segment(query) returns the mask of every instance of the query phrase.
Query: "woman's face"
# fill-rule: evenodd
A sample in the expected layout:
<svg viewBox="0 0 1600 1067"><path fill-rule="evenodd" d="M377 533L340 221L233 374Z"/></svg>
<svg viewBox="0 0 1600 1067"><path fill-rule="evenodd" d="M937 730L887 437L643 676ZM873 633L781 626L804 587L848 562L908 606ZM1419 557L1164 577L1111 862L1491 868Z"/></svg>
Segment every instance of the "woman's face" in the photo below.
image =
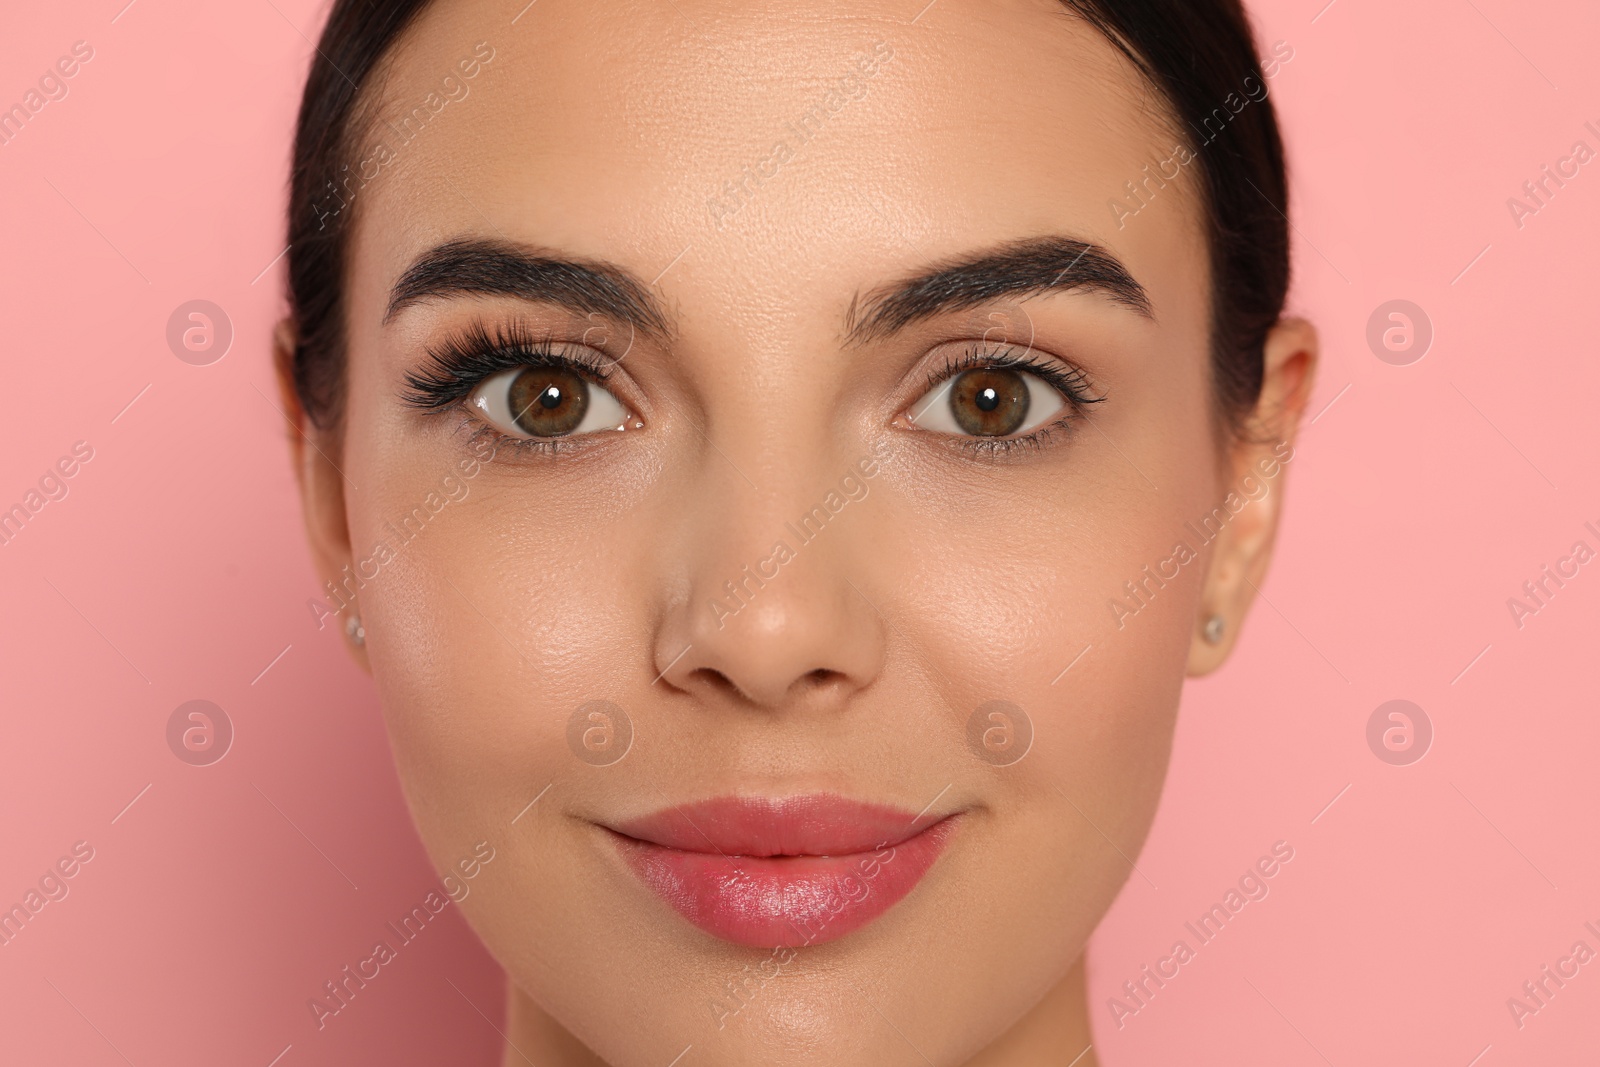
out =
<svg viewBox="0 0 1600 1067"><path fill-rule="evenodd" d="M322 568L354 594L405 792L433 860L465 894L460 907L524 995L612 1065L661 1067L691 1044L697 1064L910 1062L957 1063L977 1054L1067 976L1136 857L1158 803L1183 676L1220 658L1197 632L1266 553L1276 493L1248 506L1208 545L1194 530L1260 457L1214 435L1207 337L1209 294L1197 166L1163 184L1148 178L1178 143L1163 110L1112 46L1052 0L762 4L689 0L644 4L438 0L394 50L344 195L327 209L355 212L347 291L348 360L342 440L306 461L311 528Z"/></svg>

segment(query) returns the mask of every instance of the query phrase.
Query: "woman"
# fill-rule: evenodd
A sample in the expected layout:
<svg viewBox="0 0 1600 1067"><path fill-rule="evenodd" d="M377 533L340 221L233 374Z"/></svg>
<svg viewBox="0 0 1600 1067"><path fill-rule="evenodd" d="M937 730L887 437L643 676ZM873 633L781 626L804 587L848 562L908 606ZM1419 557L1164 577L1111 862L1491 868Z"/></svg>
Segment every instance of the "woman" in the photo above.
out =
<svg viewBox="0 0 1600 1067"><path fill-rule="evenodd" d="M290 312L276 338L310 538L328 595L317 608L376 679L405 793L444 885L511 979L505 1063L570 1064L1093 1064L1082 950L1138 855L1161 792L1182 682L1224 662L1266 568L1317 351L1312 327L1281 316L1288 276L1284 169L1265 70L1234 0L1153 3L1107 0L766 5L420 0L372 6L339 0L323 35L300 113L290 213Z"/></svg>

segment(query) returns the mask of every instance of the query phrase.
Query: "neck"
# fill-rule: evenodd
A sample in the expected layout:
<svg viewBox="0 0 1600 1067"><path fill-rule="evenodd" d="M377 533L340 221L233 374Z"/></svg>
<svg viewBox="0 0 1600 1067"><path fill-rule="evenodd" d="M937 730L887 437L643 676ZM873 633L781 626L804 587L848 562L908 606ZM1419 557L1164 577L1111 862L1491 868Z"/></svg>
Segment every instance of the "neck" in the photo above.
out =
<svg viewBox="0 0 1600 1067"><path fill-rule="evenodd" d="M1081 955L1063 978L1043 999L964 1067L1021 1067L1046 1062L1079 1067L1098 1067L1091 1045L1084 963ZM514 985L510 985L503 1067L608 1067L605 1063Z"/></svg>

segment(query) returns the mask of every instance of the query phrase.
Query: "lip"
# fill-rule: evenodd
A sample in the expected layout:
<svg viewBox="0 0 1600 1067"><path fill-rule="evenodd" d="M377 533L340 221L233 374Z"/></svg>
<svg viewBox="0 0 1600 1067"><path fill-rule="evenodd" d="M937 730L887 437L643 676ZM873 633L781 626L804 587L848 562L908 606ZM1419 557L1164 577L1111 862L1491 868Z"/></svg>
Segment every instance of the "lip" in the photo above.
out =
<svg viewBox="0 0 1600 1067"><path fill-rule="evenodd" d="M960 814L924 815L828 794L811 794L782 798L730 796L681 805L607 827L626 863L643 883L698 928L721 939L742 945L779 948L819 944L842 937L879 917L912 890L932 866L956 826Z"/></svg>

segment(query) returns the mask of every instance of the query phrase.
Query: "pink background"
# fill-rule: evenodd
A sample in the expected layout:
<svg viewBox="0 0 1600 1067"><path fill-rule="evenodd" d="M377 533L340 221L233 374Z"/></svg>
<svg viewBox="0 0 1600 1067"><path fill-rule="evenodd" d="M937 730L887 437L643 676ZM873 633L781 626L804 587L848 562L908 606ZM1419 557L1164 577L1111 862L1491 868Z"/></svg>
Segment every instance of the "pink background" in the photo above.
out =
<svg viewBox="0 0 1600 1067"><path fill-rule="evenodd" d="M1600 11L1591 4L1469 0L1277 0L1255 4L1264 41L1288 40L1296 56L1271 83L1295 165L1296 307L1316 318L1327 345L1314 422L1300 443L1278 561L1231 665L1187 691L1166 803L1135 874L1091 947L1093 1016L1103 1063L1564 1064L1600 1046L1600 962L1592 962L1519 1031L1505 1001L1600 923L1596 687L1600 567L1589 566L1519 631L1505 601L1600 522L1594 309L1600 282L1600 163L1588 166L1519 230L1505 202L1600 123ZM304 607L315 593L268 368L267 335L282 302L282 209L291 117L321 7L305 0L95 2L13 5L0 41L0 105L20 98L79 39L95 56L0 154L0 288L8 353L0 435L0 509L17 502L78 439L95 456L1 553L0 905L10 906L80 839L96 856L0 955L0 1062L205 1065L494 1062L503 979L453 908L320 1034L305 1000L435 881L402 807L370 685ZM1296 849L1265 900L1251 904L1119 1031L1105 1005L1280 838ZM200 769L175 760L163 733L173 708L196 697L224 706L238 733L225 760ZM229 355L209 367L182 364L165 345L170 312L194 297L225 307L237 334ZM1368 715L1392 697L1418 702L1437 732L1427 757L1408 767L1380 763L1364 740ZM1378 361L1365 341L1368 315L1394 297L1419 303L1436 328L1427 357L1403 368Z"/></svg>

